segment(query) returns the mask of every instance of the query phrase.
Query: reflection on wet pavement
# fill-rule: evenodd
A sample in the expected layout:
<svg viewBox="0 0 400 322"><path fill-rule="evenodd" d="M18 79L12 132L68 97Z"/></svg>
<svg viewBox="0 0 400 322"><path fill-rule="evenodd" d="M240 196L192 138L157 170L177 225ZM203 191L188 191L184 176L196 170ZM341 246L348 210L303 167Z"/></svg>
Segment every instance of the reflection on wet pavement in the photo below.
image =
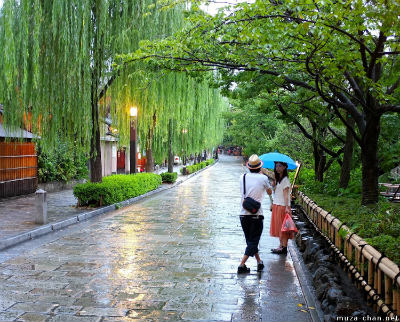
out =
<svg viewBox="0 0 400 322"><path fill-rule="evenodd" d="M270 214L266 214L262 239L260 247L265 266L264 272L257 274L255 259L249 259L250 274L241 277L236 274L237 266L243 253L245 243L238 216L240 203L239 176L244 170L239 159L234 157L223 157L219 163L173 189L165 191L115 212L65 230L64 235L47 243L33 242L31 250L0 264L0 321L112 321L311 321L309 315L299 310L297 304L304 304L303 296L290 257L283 257L269 253L269 249L276 246L277 241L268 236ZM270 209L267 204L262 208Z"/></svg>

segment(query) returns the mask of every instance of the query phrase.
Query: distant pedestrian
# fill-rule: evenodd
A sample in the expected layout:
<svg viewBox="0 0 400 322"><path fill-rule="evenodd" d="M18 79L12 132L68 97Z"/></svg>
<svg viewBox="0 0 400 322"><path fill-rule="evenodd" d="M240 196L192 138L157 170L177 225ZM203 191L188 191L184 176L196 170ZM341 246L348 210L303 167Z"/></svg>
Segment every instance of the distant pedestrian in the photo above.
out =
<svg viewBox="0 0 400 322"><path fill-rule="evenodd" d="M279 247L271 250L274 254L287 254L287 247L288 241L290 234L286 232L282 232L281 229L286 212L287 213L291 214L290 199L290 188L291 186L287 171L288 167L287 163L281 162L275 162L275 166L274 170L275 176L275 181L273 181L274 191L274 195L272 207L272 211L270 229L270 235L274 237L279 237L280 243Z"/></svg>
<svg viewBox="0 0 400 322"><path fill-rule="evenodd" d="M249 159L246 165L250 172L245 174L240 177L240 184L242 199L242 205L240 219L241 224L245 237L247 246L244 255L238 268L238 273L247 273L251 270L245 264L249 257L255 256L257 263L257 271L263 271L264 265L259 255L258 245L263 229L263 220L264 218L261 204L266 192L270 195L272 194L272 188L267 177L261 173L262 162L257 155L253 154Z"/></svg>

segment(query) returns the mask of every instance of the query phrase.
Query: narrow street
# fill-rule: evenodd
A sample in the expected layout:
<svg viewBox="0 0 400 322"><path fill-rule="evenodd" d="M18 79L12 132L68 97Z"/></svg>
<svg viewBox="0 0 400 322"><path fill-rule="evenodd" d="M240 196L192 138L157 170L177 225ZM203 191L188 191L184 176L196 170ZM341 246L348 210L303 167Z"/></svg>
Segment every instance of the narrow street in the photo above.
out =
<svg viewBox="0 0 400 322"><path fill-rule="evenodd" d="M247 275L237 275L236 270L245 247L245 242L238 217L240 206L239 175L245 171L240 157L221 156L220 162L176 187L144 199L132 205L72 226L66 229L0 252L0 321L182 321L312 321L309 312L299 310L305 301L290 255L286 257L269 253L271 248L277 246L278 241L269 236L269 212L265 213L264 230L260 246L262 258L265 264L264 272L256 273L256 260L250 257L248 264L252 272ZM269 209L268 199L263 208Z"/></svg>

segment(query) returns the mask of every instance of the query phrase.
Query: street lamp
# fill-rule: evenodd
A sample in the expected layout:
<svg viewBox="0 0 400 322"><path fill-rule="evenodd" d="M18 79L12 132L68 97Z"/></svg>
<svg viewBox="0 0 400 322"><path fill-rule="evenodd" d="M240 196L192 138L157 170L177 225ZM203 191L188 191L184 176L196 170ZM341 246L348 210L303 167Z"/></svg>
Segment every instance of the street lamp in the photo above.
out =
<svg viewBox="0 0 400 322"><path fill-rule="evenodd" d="M137 108L135 107L131 107L130 110L130 174L135 174L137 171L137 158L136 154L137 150L137 131L136 126Z"/></svg>

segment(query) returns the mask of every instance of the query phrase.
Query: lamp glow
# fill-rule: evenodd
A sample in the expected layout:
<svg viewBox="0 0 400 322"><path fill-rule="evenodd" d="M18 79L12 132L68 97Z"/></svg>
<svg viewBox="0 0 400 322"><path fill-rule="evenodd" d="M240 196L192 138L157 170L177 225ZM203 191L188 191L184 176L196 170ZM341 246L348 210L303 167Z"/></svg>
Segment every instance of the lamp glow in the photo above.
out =
<svg viewBox="0 0 400 322"><path fill-rule="evenodd" d="M135 116L136 118L137 114L137 108L135 107L131 107L130 110L130 116Z"/></svg>

